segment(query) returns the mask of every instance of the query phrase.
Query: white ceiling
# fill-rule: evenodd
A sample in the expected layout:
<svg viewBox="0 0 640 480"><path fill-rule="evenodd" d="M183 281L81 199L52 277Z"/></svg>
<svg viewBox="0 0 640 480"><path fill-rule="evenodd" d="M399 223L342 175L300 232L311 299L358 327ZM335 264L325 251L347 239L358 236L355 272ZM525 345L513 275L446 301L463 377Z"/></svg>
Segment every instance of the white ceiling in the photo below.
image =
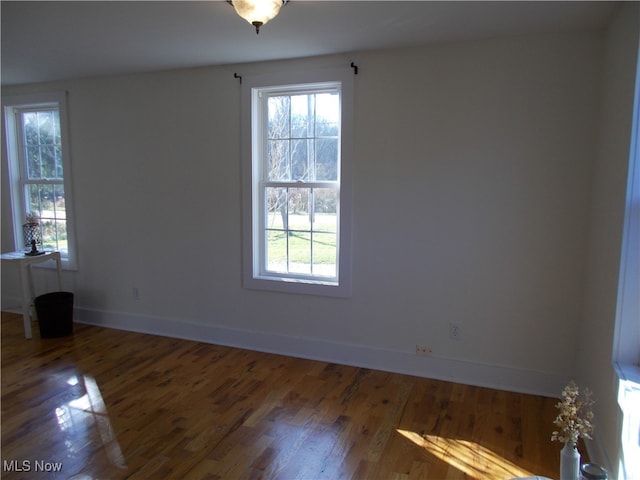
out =
<svg viewBox="0 0 640 480"><path fill-rule="evenodd" d="M374 49L502 36L598 28L607 24L616 3L592 1L496 1L325 1L291 0L277 17L255 34L253 27L237 16L232 6L221 0L187 1L41 1L3 1L1 5L1 80L3 85L48 81L77 77L302 57Z"/></svg>

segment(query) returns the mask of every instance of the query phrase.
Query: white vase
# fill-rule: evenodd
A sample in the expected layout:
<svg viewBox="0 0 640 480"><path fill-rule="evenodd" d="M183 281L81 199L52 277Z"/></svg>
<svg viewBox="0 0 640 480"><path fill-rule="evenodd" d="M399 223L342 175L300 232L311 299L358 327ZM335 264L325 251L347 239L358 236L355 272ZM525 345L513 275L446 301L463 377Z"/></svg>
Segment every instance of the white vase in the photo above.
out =
<svg viewBox="0 0 640 480"><path fill-rule="evenodd" d="M580 473L580 454L577 449L576 445L575 445L570 442L566 442L560 453L560 480L578 480Z"/></svg>

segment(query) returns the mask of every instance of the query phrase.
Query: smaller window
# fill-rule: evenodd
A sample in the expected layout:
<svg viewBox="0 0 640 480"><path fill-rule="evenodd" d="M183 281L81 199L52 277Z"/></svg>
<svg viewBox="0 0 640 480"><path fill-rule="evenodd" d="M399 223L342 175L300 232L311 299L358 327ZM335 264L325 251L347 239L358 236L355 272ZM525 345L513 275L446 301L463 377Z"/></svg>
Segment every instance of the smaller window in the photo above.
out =
<svg viewBox="0 0 640 480"><path fill-rule="evenodd" d="M3 100L5 119L15 244L15 250L28 249L31 240L36 240L39 249L60 251L65 268L75 267L75 259L70 214L69 164L65 115L65 94L48 94L30 96L8 97Z"/></svg>

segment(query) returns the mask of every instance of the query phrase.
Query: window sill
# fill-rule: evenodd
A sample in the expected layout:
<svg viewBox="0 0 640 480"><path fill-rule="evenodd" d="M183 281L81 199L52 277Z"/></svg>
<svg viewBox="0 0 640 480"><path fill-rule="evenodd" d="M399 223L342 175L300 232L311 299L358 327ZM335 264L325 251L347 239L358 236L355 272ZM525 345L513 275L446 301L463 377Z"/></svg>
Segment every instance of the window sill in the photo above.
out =
<svg viewBox="0 0 640 480"><path fill-rule="evenodd" d="M246 280L244 285L246 289L272 291L284 293L313 295L318 296L339 297L346 298L351 296L351 291L350 286L329 283L317 282L312 282L288 278L266 277L253 277Z"/></svg>
<svg viewBox="0 0 640 480"><path fill-rule="evenodd" d="M640 391L640 365L625 364L615 362L614 367L619 379L623 382L629 382L636 385L634 387Z"/></svg>

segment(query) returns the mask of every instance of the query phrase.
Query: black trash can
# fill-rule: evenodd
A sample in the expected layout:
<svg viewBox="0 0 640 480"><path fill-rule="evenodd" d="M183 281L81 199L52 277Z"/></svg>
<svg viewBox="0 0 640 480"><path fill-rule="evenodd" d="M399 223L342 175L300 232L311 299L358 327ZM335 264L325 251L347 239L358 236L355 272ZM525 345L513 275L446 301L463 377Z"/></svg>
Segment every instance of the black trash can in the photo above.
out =
<svg viewBox="0 0 640 480"><path fill-rule="evenodd" d="M53 292L36 297L34 301L40 332L41 338L52 338L66 336L72 334L73 328L73 293L69 292Z"/></svg>

